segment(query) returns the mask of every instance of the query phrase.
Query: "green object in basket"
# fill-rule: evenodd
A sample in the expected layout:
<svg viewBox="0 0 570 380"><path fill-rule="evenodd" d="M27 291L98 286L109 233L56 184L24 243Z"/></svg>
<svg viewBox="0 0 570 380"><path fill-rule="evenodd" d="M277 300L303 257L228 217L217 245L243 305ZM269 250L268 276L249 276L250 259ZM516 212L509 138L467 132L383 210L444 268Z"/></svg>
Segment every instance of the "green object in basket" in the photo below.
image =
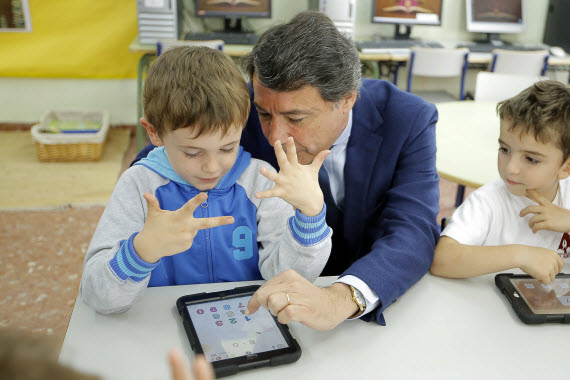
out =
<svg viewBox="0 0 570 380"><path fill-rule="evenodd" d="M67 120L52 120L49 124L44 130L44 132L53 133L97 133L102 126L101 122L87 120L83 121Z"/></svg>

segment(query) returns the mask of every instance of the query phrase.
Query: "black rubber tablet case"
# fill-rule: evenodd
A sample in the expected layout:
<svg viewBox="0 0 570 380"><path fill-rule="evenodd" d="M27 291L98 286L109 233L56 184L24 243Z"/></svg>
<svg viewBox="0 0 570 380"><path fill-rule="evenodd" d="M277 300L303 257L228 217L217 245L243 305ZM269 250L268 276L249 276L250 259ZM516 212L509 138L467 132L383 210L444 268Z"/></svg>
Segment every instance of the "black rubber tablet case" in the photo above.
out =
<svg viewBox="0 0 570 380"><path fill-rule="evenodd" d="M532 278L531 276L525 275L517 275L510 273L504 273L495 275L495 284L510 302L513 309L520 320L526 324L562 323L570 323L570 314L534 314L521 296L517 297L513 297L512 294L517 291L509 280L512 278ZM560 273L557 278L563 277L568 278L570 275Z"/></svg>
<svg viewBox="0 0 570 380"><path fill-rule="evenodd" d="M228 376L235 374L242 371L265 366L275 366L292 363L296 361L300 358L302 351L298 343L291 335L287 325L281 324L277 321L276 317L272 316L277 324L290 347L269 352L266 352L213 362L212 363L217 378ZM205 302L220 298L233 297L253 294L260 286L254 285L252 286L240 287L229 290L216 292L194 294L181 297L177 300L176 305L179 313L182 318L184 328L192 349L196 354L203 354L202 348L186 307L187 302Z"/></svg>

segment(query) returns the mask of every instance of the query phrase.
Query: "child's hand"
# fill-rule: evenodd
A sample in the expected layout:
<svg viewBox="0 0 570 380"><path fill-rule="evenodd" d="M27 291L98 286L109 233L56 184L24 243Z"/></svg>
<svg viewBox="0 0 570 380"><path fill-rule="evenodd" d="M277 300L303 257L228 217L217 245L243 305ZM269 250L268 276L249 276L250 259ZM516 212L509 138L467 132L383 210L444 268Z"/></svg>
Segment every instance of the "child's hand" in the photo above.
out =
<svg viewBox="0 0 570 380"><path fill-rule="evenodd" d="M192 365L192 373L188 367L186 358L184 358L178 349L172 349L169 354L169 360L172 376L172 380L215 380L215 375L212 364L207 361L203 355L197 355Z"/></svg>
<svg viewBox="0 0 570 380"><path fill-rule="evenodd" d="M539 204L537 205L529 206L520 211L520 217L523 217L530 213L535 215L531 217L528 223L534 234L535 233L540 230L547 230L565 233L566 232L570 232L570 210L554 205L541 195L535 190L527 190L527 197Z"/></svg>
<svg viewBox="0 0 570 380"><path fill-rule="evenodd" d="M187 250L192 246L193 240L199 230L234 223L234 218L230 216L202 218L194 218L193 213L200 204L207 199L207 194L201 193L191 199L179 209L175 211L162 210L157 199L153 194L145 193L144 196L147 202L148 212L143 230L134 238L133 244L136 252L146 262L153 263L165 256L170 256Z"/></svg>
<svg viewBox="0 0 570 380"><path fill-rule="evenodd" d="M560 256L554 251L543 248L525 246L521 246L521 249L518 255L518 266L522 270L542 283L547 284L551 282L557 274L561 272L564 266L564 263Z"/></svg>
<svg viewBox="0 0 570 380"><path fill-rule="evenodd" d="M318 181L318 173L321 166L326 157L331 153L327 150L319 152L310 165L303 165L298 162L296 150L293 138L289 137L285 145L285 152L279 140L276 142L274 148L280 169L279 173L271 172L265 168L261 168L260 173L276 184L272 189L256 193L256 198L261 198L280 197L281 198L296 208L306 216L316 216L322 211L324 202L324 197Z"/></svg>

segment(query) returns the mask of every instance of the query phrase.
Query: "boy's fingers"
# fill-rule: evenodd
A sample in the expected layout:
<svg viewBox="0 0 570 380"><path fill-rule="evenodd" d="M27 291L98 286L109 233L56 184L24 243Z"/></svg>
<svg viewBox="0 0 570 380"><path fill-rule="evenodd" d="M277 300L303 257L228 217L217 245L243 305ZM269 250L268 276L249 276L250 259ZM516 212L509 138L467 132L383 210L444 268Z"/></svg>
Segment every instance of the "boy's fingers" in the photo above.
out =
<svg viewBox="0 0 570 380"><path fill-rule="evenodd" d="M197 230L212 228L223 225L233 224L235 219L231 216L221 216L223 217L218 217L198 218L194 219L194 224Z"/></svg>
<svg viewBox="0 0 570 380"><path fill-rule="evenodd" d="M195 380L215 380L215 374L212 366L206 359L204 355L197 355L194 361L193 366L193 372Z"/></svg>
<svg viewBox="0 0 570 380"><path fill-rule="evenodd" d="M541 205L545 205L543 204L549 203L539 192L533 189L530 189L526 191L526 193L527 197Z"/></svg>
<svg viewBox="0 0 570 380"><path fill-rule="evenodd" d="M169 353L169 363L171 368L172 378L174 380L192 380L191 376L190 371L178 349L172 349Z"/></svg>
<svg viewBox="0 0 570 380"><path fill-rule="evenodd" d="M182 208L186 213L186 211L191 213L192 214L193 214L197 207L208 198L206 193L199 193L199 194L192 198L188 201L186 203Z"/></svg>
<svg viewBox="0 0 570 380"><path fill-rule="evenodd" d="M256 193L255 196L258 199L262 199L275 197L279 197L279 195L275 188L273 188L268 190Z"/></svg>
<svg viewBox="0 0 570 380"><path fill-rule="evenodd" d="M564 262L560 256L558 256L557 260L559 271L558 269L558 273L559 273L563 270L565 262L564 264Z"/></svg>
<svg viewBox="0 0 570 380"><path fill-rule="evenodd" d="M534 234L535 233L541 230L545 230L546 228L545 223L543 222L535 222L531 227L531 228Z"/></svg>
<svg viewBox="0 0 570 380"><path fill-rule="evenodd" d="M521 210L521 211L519 214L520 217L523 217L529 214L539 214L541 211L541 206L537 206L536 205L532 206L528 206Z"/></svg>
<svg viewBox="0 0 570 380"><path fill-rule="evenodd" d="M145 199L147 203L148 211L150 212L151 210L154 211L160 210L160 205L157 199L154 194L148 193L144 193L143 196Z"/></svg>
<svg viewBox="0 0 570 380"><path fill-rule="evenodd" d="M528 224L531 228L536 224L540 222L542 222L546 220L544 216L540 214L537 214L530 218Z"/></svg>
<svg viewBox="0 0 570 380"><path fill-rule="evenodd" d="M318 153L313 160L313 161L310 166L312 167L318 172L323 163L326 158L330 154L330 150L325 150Z"/></svg>
<svg viewBox="0 0 570 380"><path fill-rule="evenodd" d="M277 160L280 168L286 167L284 166L288 164L288 162L286 154L283 149L281 142L279 140L274 144L274 148Z"/></svg>
<svg viewBox="0 0 570 380"><path fill-rule="evenodd" d="M278 173L274 172L262 167L261 169L260 167L260 173L265 177L275 183L276 183L279 177Z"/></svg>
<svg viewBox="0 0 570 380"><path fill-rule="evenodd" d="M294 142L293 136L289 136L285 145L286 153L288 161L292 164L297 164L298 162L297 154L296 149Z"/></svg>

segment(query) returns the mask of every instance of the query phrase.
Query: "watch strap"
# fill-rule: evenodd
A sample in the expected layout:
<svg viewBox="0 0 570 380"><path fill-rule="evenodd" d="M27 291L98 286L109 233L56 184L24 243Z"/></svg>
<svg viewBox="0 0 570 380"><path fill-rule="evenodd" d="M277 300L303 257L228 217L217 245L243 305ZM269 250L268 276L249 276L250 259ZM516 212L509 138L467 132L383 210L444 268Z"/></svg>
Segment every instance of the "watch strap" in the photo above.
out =
<svg viewBox="0 0 570 380"><path fill-rule="evenodd" d="M358 309L355 314L354 314L350 317L347 319L353 319L357 318L363 314L366 309L366 302L364 297L360 291L351 285L349 285L351 289L352 293L352 299L354 303L358 306Z"/></svg>

